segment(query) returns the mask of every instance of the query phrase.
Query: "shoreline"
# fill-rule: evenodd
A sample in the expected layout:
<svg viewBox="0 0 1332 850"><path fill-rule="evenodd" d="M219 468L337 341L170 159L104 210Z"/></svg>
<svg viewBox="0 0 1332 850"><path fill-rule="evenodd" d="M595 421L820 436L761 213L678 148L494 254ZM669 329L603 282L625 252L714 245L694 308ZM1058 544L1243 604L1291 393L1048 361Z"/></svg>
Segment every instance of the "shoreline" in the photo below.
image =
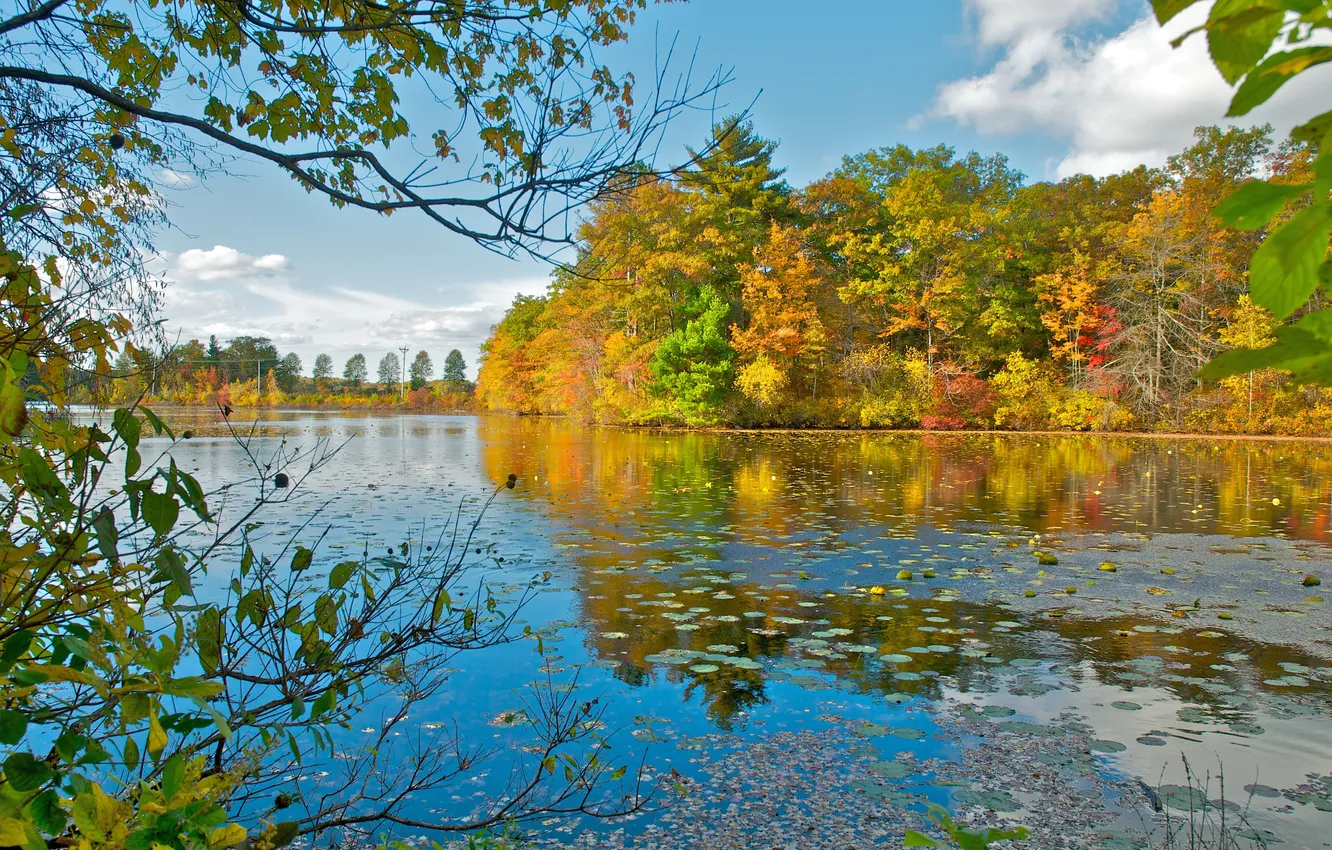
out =
<svg viewBox="0 0 1332 850"><path fill-rule="evenodd" d="M735 426L674 426L587 422L578 424L588 428L665 433L732 434L832 434L855 435L957 436L1055 437L1086 437L1140 439L1332 443L1332 434L1319 436L1263 434L1223 434L1199 432L1032 430L972 429L953 430L811 427L807 428ZM322 412L405 413L426 415L490 417L575 421L570 417L557 414L527 414L497 411L412 409L353 405L349 406L234 408L235 413L318 413ZM157 405L146 404L152 410L188 411L192 412L217 411L213 406L175 404ZM97 407L93 405L74 405L81 408Z"/></svg>

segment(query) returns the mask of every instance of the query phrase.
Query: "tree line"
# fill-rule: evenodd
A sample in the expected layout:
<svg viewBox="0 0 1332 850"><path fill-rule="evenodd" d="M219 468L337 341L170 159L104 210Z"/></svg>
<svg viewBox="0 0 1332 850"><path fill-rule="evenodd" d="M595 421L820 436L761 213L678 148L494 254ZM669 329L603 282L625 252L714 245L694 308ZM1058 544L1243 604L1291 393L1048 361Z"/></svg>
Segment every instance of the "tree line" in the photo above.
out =
<svg viewBox="0 0 1332 850"><path fill-rule="evenodd" d="M436 384L436 367L428 351L418 350L404 374L398 353L388 352L378 362L376 381L371 381L365 354L357 352L347 359L339 376L331 355L318 354L307 378L303 361L296 352L282 353L269 337L239 335L222 344L214 334L206 344L196 339L158 352L147 347L123 350L109 379L89 374L83 376L84 388L77 398L84 401L122 401L143 396L181 403L214 404L220 401L237 406L270 402L276 397L287 400L294 396L315 403L341 396L396 395L404 383L416 394ZM437 389L452 396L469 396L472 390L462 352L455 348L447 353Z"/></svg>
<svg viewBox="0 0 1332 850"><path fill-rule="evenodd" d="M885 147L845 158L833 174L794 189L773 162L777 144L760 136L750 122L735 118L719 123L692 167L673 177L628 176L615 194L594 204L579 233L577 259L556 273L545 297L518 297L483 347L477 398L486 409L574 415L588 420L648 424L868 427L1159 430L1326 433L1332 428L1332 399L1321 389L1299 386L1278 370L1264 368L1206 383L1199 369L1222 350L1270 345L1281 323L1247 296L1248 261L1267 230L1229 228L1212 214L1219 202L1257 177L1296 186L1311 180L1313 150L1303 142L1273 143L1272 127L1198 128L1192 144L1159 168L1143 167L1101 179L1082 175L1055 182L1030 182L1001 155L958 154L951 147ZM1295 203L1268 226L1275 227L1299 211ZM1320 303L1316 292L1294 320Z"/></svg>

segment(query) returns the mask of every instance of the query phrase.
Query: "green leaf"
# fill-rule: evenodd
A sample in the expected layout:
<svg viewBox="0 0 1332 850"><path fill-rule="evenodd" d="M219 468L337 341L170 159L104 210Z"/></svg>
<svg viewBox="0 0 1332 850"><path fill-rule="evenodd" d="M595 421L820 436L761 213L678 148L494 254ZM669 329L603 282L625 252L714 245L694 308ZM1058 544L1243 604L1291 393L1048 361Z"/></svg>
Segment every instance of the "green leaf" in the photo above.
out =
<svg viewBox="0 0 1332 850"><path fill-rule="evenodd" d="M68 822L67 816L59 803L59 794L53 789L47 789L35 797L26 808L26 812L38 829L49 835L56 836L64 832Z"/></svg>
<svg viewBox="0 0 1332 850"><path fill-rule="evenodd" d="M336 635L338 623L338 607L336 601L326 593L316 599L315 610L315 619L320 629L330 636Z"/></svg>
<svg viewBox="0 0 1332 850"><path fill-rule="evenodd" d="M904 847L940 847L941 845L933 839L923 834L913 830L907 830L904 839Z"/></svg>
<svg viewBox="0 0 1332 850"><path fill-rule="evenodd" d="M138 408L154 430L155 434L160 435L164 434L168 437L174 439L174 435L170 428L154 413L149 409L145 407Z"/></svg>
<svg viewBox="0 0 1332 850"><path fill-rule="evenodd" d="M0 672L7 672L30 648L34 635L32 631L24 629L11 634L0 647Z"/></svg>
<svg viewBox="0 0 1332 850"><path fill-rule="evenodd" d="M200 612L197 623L197 640L200 661L205 673L212 674L217 673L221 660L221 649L224 637L224 628L220 611L216 607L210 606Z"/></svg>
<svg viewBox="0 0 1332 850"><path fill-rule="evenodd" d="M16 745L21 741L26 733L28 722L26 715L18 711L6 709L0 711L0 743L8 745Z"/></svg>
<svg viewBox="0 0 1332 850"><path fill-rule="evenodd" d="M204 699L195 697L194 701L201 711L208 714L214 725L225 740L230 742L232 738L232 731L226 720L217 709Z"/></svg>
<svg viewBox="0 0 1332 850"><path fill-rule="evenodd" d="M144 519L157 535L164 536L169 533L174 526L179 516L179 504L173 496L164 493L160 494L150 489L145 489L142 494L142 509Z"/></svg>
<svg viewBox="0 0 1332 850"><path fill-rule="evenodd" d="M332 688L330 688L319 696L312 705L312 717L318 717L330 712L336 708L336 691Z"/></svg>
<svg viewBox="0 0 1332 850"><path fill-rule="evenodd" d="M1212 380L1261 369L1276 368L1290 371L1305 365L1307 360L1332 353L1328 343L1307 330L1296 327L1283 327L1276 330L1277 343L1269 347L1260 349L1236 349L1222 353L1207 363L1198 374L1204 380Z"/></svg>
<svg viewBox="0 0 1332 850"><path fill-rule="evenodd" d="M1199 0L1151 0L1154 11L1160 24L1164 25L1186 9L1196 4Z"/></svg>
<svg viewBox="0 0 1332 850"><path fill-rule="evenodd" d="M1332 344L1332 308L1308 313L1295 323L1294 327L1307 332L1327 342Z"/></svg>
<svg viewBox="0 0 1332 850"><path fill-rule="evenodd" d="M1291 132L1291 137L1295 140L1317 145L1322 145L1332 131L1332 111L1328 111L1295 128Z"/></svg>
<svg viewBox="0 0 1332 850"><path fill-rule="evenodd" d="M451 604L451 597L446 587L441 587L434 602L432 613L432 621L438 623L442 616L444 611Z"/></svg>
<svg viewBox="0 0 1332 850"><path fill-rule="evenodd" d="M165 802L169 804L173 799L183 783L185 775L185 757L178 752L168 760L163 769L161 789Z"/></svg>
<svg viewBox="0 0 1332 850"><path fill-rule="evenodd" d="M154 561L156 570L150 579L155 582L169 582L179 596L192 595L192 584L190 576L183 559L174 547L167 546L160 551Z"/></svg>
<svg viewBox="0 0 1332 850"><path fill-rule="evenodd" d="M1322 386L1332 386L1332 345L1325 349L1327 353L1322 356L1310 358L1295 365L1290 369L1293 381L1300 384L1312 384Z"/></svg>
<svg viewBox="0 0 1332 850"><path fill-rule="evenodd" d="M1254 254L1250 269L1250 290L1254 302L1270 310L1276 318L1283 319L1305 304L1318 286L1320 268L1327 257L1329 236L1332 231L1332 202L1321 202L1304 209L1271 233Z"/></svg>
<svg viewBox="0 0 1332 850"><path fill-rule="evenodd" d="M1243 185L1217 206L1214 214L1227 226L1241 230L1250 231L1263 227L1281 212L1287 202L1300 196L1310 189L1309 185L1292 186L1259 181L1252 181Z"/></svg>
<svg viewBox="0 0 1332 850"><path fill-rule="evenodd" d="M4 776L15 791L28 792L39 788L52 778L53 772L45 762L37 760L30 752L17 752L10 755L4 762Z"/></svg>
<svg viewBox="0 0 1332 850"><path fill-rule="evenodd" d="M1227 113L1228 117L1238 117L1246 114L1269 99L1294 76L1312 66L1332 61L1332 47L1307 47L1276 54L1263 61L1260 65L1247 75L1235 95Z"/></svg>
<svg viewBox="0 0 1332 850"><path fill-rule="evenodd" d="M132 736L127 736L122 751L123 760L127 769L133 771L139 763L140 755L138 744Z"/></svg>
<svg viewBox="0 0 1332 850"><path fill-rule="evenodd" d="M108 508L104 507L95 517L92 524L97 540L98 549L105 559L114 562L119 562L118 542L119 536L114 513Z"/></svg>
<svg viewBox="0 0 1332 850"><path fill-rule="evenodd" d="M299 823L290 821L286 821L275 824L273 838L273 848L279 848L290 844L299 836Z"/></svg>
<svg viewBox="0 0 1332 850"><path fill-rule="evenodd" d="M1329 133L1328 140L1323 142L1320 147L1323 153L1315 159L1313 164L1315 176L1314 192L1315 198L1326 199L1332 192L1332 133Z"/></svg>
<svg viewBox="0 0 1332 850"><path fill-rule="evenodd" d="M1274 2L1256 2L1252 0L1217 0L1210 11L1207 29L1208 44L1212 59L1228 83L1234 84L1263 60L1280 32L1284 18L1284 9Z"/></svg>
<svg viewBox="0 0 1332 850"><path fill-rule="evenodd" d="M334 590L343 588L353 575L358 563L354 561L346 561L335 566L330 573L329 578L329 588Z"/></svg>
<svg viewBox="0 0 1332 850"><path fill-rule="evenodd" d="M291 569L294 573L308 568L312 564L313 552L305 547L297 547L291 563Z"/></svg>

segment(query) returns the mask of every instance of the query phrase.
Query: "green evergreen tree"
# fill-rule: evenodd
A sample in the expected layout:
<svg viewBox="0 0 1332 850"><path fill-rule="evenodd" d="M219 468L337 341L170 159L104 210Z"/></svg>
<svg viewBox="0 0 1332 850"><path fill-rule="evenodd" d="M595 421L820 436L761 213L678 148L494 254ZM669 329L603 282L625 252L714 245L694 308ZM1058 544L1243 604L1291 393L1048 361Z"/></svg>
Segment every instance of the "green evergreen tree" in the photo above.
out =
<svg viewBox="0 0 1332 850"><path fill-rule="evenodd" d="M733 384L736 354L727 337L729 305L713 287L705 285L700 290L695 308L698 317L688 322L685 328L676 331L664 338L654 355L650 366L654 392L665 400L671 411L690 424L704 424L715 420Z"/></svg>
<svg viewBox="0 0 1332 850"><path fill-rule="evenodd" d="M791 218L790 187L781 179L784 171L773 166L773 157L778 143L759 136L751 123L734 115L714 126L708 146L701 150L688 149L696 166L682 175L681 185L698 196L693 208L692 232L701 234L696 246L709 260L712 271L707 280L733 307L739 305L739 267L753 262L754 249L765 241L773 221L786 222Z"/></svg>

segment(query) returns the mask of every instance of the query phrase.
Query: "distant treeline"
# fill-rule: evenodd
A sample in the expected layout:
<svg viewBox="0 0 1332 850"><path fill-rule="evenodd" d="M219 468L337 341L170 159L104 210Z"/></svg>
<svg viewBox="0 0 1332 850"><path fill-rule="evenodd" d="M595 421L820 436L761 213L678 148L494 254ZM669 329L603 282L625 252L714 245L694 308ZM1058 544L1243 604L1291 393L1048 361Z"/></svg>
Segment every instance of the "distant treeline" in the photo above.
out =
<svg viewBox="0 0 1332 850"><path fill-rule="evenodd" d="M365 354L356 353L345 362L340 375L335 375L333 358L326 354L318 355L307 378L301 358L294 352L283 354L268 337L238 336L221 345L215 335L206 344L196 339L157 353L146 347L130 348L122 354L111 377L76 376L73 400L118 403L141 396L172 404L244 407L303 406L368 407L402 407L426 410L455 410L472 408L474 386L466 377L466 363L460 351L453 348L446 357L442 374L437 380L434 362L427 351L418 351L404 372L398 354L390 351L379 360L374 382L370 380Z"/></svg>
<svg viewBox="0 0 1332 850"><path fill-rule="evenodd" d="M1278 322L1247 299L1247 260L1265 233L1226 229L1210 212L1239 185L1261 174L1293 183L1312 183L1310 151L1298 144L1273 145L1270 128L1199 128L1194 144L1157 169L1143 167L1111 177L1028 183L1002 156L958 155L950 148L884 148L844 159L837 171L798 190L772 165L776 144L760 137L748 123L732 120L719 124L693 169L670 179L628 178L619 193L595 205L580 232L577 262L557 273L545 297L518 297L484 347L476 397L485 409L567 414L595 421L649 424L1118 430L1137 429L1316 434L1332 433L1332 394L1291 384L1283 372L1264 370L1206 385L1195 377L1199 368L1222 349L1269 345Z"/></svg>

